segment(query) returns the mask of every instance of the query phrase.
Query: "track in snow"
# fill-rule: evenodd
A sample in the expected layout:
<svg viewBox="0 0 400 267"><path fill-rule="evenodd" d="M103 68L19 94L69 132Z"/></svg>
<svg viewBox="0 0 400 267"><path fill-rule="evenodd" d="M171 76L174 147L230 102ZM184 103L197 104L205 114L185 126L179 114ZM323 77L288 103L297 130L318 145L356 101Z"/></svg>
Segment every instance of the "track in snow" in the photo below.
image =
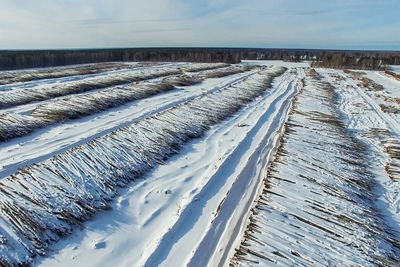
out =
<svg viewBox="0 0 400 267"><path fill-rule="evenodd" d="M72 226L90 218L95 211L107 208L109 200L117 196L117 188L124 186L130 181L139 177L156 165L162 163L165 159L178 152L181 146L190 139L201 136L210 126L219 122L229 116L261 94L267 88L274 77L282 72L282 68L272 68L251 75L241 82L192 99L174 107L144 119L57 155L52 158L22 169L9 177L2 180L1 189L5 196L0 200L2 207L4 236L8 239L8 248L20 251L16 259L12 251L3 250L3 254L7 261L21 261L21 257L28 252L35 254L45 253L48 244L71 231ZM16 231L17 239L11 233Z"/></svg>
<svg viewBox="0 0 400 267"><path fill-rule="evenodd" d="M169 231L162 238L159 245L146 262L145 266L154 266L162 264L166 266L176 264L187 264L191 266L205 266L209 264L214 265L219 262L226 262L227 254L211 256L216 252L223 251L230 251L231 239L238 236L243 217L247 214L253 198L256 194L268 157L274 146L274 141L285 120L292 99L300 85L298 75L287 73L282 77L277 79L272 89L268 94L268 106L257 122L247 133L246 136L220 164L217 170L211 177L199 193L194 196L195 201L186 206L179 219ZM187 257L192 256L188 263L182 261L182 253ZM210 218L207 211L214 211L214 216ZM193 244L189 246L190 240L197 240ZM226 184L232 185L226 188Z"/></svg>
<svg viewBox="0 0 400 267"><path fill-rule="evenodd" d="M248 105L234 117L218 125L212 127L204 137L187 145L180 154L165 164L156 168L146 179L135 184L131 190L121 195L113 207L113 212L107 214L88 224L87 231L80 233L70 241L60 244L61 251L52 259L48 259L43 262L45 266L56 266L74 264L110 265L116 263L112 251L119 250L121 254L128 253L129 257L118 257L120 264L139 266L144 265L151 254L154 261L162 261L158 254L157 241L173 234L183 235L187 228L174 227L175 224L197 222L192 230L188 232L176 243L164 244L164 248L172 249L167 258L161 265L182 265L190 260L194 252L189 252L199 244L204 229L208 228L212 220L217 214L218 207L229 191L241 169L247 166L247 159L251 156L252 152L262 141L265 131L275 129L272 121L279 122L285 118L281 112L289 106L280 104L291 99L291 95L296 91L296 80L303 75L301 68L298 74L287 72L280 77L276 78L272 88L266 91L264 95ZM98 243L106 244L105 248L101 250L92 249L92 244ZM195 205L199 202L203 206L201 216L192 217L200 212ZM114 231L112 226L116 221L119 225L118 231ZM190 208L194 212L188 217L184 215ZM272 141L274 133L266 139ZM255 185L257 176L251 181ZM182 256L188 251L187 258ZM257 166L262 167L260 161Z"/></svg>

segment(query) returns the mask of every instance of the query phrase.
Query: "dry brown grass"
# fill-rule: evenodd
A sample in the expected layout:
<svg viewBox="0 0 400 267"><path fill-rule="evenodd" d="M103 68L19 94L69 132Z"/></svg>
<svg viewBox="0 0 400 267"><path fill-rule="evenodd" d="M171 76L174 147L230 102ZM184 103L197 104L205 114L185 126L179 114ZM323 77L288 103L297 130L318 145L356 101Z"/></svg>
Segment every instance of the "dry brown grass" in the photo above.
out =
<svg viewBox="0 0 400 267"><path fill-rule="evenodd" d="M398 164L394 164L393 162L387 162L384 168L386 173L387 173L388 177L394 182L396 182L400 181L399 177L400 175L400 169Z"/></svg>
<svg viewBox="0 0 400 267"><path fill-rule="evenodd" d="M391 71L386 70L385 73L393 77L398 80L400 80L400 74L395 73Z"/></svg>
<svg viewBox="0 0 400 267"><path fill-rule="evenodd" d="M351 71L347 69L345 69L342 71L346 74L359 81L357 84L358 87L363 87L369 90L376 91L380 91L384 89L381 85L376 83L370 79L364 76L363 75L367 74L364 72L355 71Z"/></svg>
<svg viewBox="0 0 400 267"><path fill-rule="evenodd" d="M384 168L390 179L394 182L396 182L400 180L400 143L397 139L393 138L390 138L383 142L384 144L385 149L384 150L389 157L390 159L386 164Z"/></svg>
<svg viewBox="0 0 400 267"><path fill-rule="evenodd" d="M306 84L305 82L305 78L302 78L300 81L302 89L303 88L304 88Z"/></svg>
<svg viewBox="0 0 400 267"><path fill-rule="evenodd" d="M400 161L400 144L397 142L387 142L385 146L385 150L388 155L393 159L399 159Z"/></svg>
<svg viewBox="0 0 400 267"><path fill-rule="evenodd" d="M365 72L357 71L353 71L346 69L345 69L342 71L346 74L350 75L355 78L358 79L363 75L365 74Z"/></svg>
<svg viewBox="0 0 400 267"><path fill-rule="evenodd" d="M316 79L318 77L318 73L316 72L314 68L312 68L312 70L311 68L308 74L308 75L314 79Z"/></svg>
<svg viewBox="0 0 400 267"><path fill-rule="evenodd" d="M362 86L370 90L375 91L379 91L383 90L383 86L379 84L376 83L370 79L366 77L363 77L358 79L361 81L361 84L357 84L359 87Z"/></svg>
<svg viewBox="0 0 400 267"><path fill-rule="evenodd" d="M362 84L363 86L367 88L370 88L371 82L371 80L365 77L363 77L361 78Z"/></svg>
<svg viewBox="0 0 400 267"><path fill-rule="evenodd" d="M398 113L399 111L399 109L393 106L383 104L379 104L380 109L384 112L387 113Z"/></svg>

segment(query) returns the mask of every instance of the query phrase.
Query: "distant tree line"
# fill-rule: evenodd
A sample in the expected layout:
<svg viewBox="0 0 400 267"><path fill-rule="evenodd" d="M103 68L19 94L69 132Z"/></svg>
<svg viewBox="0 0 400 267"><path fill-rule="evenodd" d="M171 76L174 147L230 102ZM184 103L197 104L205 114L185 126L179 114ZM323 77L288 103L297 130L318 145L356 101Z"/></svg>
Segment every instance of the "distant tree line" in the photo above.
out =
<svg viewBox="0 0 400 267"><path fill-rule="evenodd" d="M312 62L313 67L340 68L354 69L373 70L385 70L389 68L389 65L400 65L400 52L333 52L331 53L327 53Z"/></svg>
<svg viewBox="0 0 400 267"><path fill-rule="evenodd" d="M243 60L275 60L296 61L311 60L314 67L349 68L374 69L382 69L388 65L400 65L400 52L355 51L311 50L313 49L271 49L237 48L127 48L125 49L98 49L76 50L47 50L13 51L0 51L0 70L6 70L58 66L89 63L117 61L164 61L175 62L179 61L200 62L216 62L237 63Z"/></svg>

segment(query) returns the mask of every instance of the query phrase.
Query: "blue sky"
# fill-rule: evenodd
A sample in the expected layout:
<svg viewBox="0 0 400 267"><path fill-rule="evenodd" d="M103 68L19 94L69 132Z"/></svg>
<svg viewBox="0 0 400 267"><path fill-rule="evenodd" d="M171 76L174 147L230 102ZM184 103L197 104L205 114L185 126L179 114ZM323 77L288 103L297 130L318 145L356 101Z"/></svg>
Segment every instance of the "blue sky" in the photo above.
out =
<svg viewBox="0 0 400 267"><path fill-rule="evenodd" d="M0 49L75 48L187 46L306 48L358 49L400 50L400 0L212 0L82 0L0 0Z"/></svg>

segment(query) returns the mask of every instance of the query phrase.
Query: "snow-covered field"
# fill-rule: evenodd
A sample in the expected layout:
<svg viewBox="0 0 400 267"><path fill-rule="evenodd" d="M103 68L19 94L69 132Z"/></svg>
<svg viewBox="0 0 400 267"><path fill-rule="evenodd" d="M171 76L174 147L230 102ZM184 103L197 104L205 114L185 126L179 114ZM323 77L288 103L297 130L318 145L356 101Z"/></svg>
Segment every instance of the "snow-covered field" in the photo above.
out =
<svg viewBox="0 0 400 267"><path fill-rule="evenodd" d="M308 64L277 61L245 61L235 65L212 63L109 63L24 71L0 72L0 265L23 263L35 266L169 266L285 265L378 265L395 266L400 260L400 81L384 72L322 69L311 70Z"/></svg>
<svg viewBox="0 0 400 267"><path fill-rule="evenodd" d="M392 65L391 68L392 71L398 74L400 74L400 66L396 65Z"/></svg>

